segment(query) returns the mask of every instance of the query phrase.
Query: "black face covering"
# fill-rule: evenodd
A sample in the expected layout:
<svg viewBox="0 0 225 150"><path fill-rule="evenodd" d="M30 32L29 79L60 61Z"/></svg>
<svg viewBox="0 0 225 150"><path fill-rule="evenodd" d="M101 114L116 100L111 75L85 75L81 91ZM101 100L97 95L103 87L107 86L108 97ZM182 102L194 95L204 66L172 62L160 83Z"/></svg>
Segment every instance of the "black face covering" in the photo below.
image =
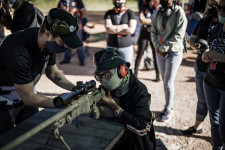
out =
<svg viewBox="0 0 225 150"><path fill-rule="evenodd" d="M216 9L217 8L212 7L214 8L210 8L208 14L209 12L209 16L212 18L214 18L218 17L218 13Z"/></svg>
<svg viewBox="0 0 225 150"><path fill-rule="evenodd" d="M123 5L123 3L115 2L114 1L114 6L117 8L121 8Z"/></svg>
<svg viewBox="0 0 225 150"><path fill-rule="evenodd" d="M168 7L168 0L160 0L160 3L163 9L167 9Z"/></svg>

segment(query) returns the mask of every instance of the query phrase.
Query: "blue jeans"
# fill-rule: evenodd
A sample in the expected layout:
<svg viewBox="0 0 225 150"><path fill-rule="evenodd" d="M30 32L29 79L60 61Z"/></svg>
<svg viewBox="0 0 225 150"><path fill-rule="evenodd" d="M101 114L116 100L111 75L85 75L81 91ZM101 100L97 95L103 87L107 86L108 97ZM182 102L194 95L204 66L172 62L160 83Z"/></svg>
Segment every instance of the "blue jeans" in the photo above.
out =
<svg viewBox="0 0 225 150"><path fill-rule="evenodd" d="M115 47L107 46L107 48L113 48L119 51L121 55L122 58L127 61L130 62L131 65L134 53L134 49L132 44L131 46L120 48Z"/></svg>
<svg viewBox="0 0 225 150"><path fill-rule="evenodd" d="M210 121L211 125L211 134L212 140L213 150L221 150L225 148L225 91L219 90L211 86L205 82L204 81L203 85L206 98L207 105L208 105Z"/></svg>
<svg viewBox="0 0 225 150"><path fill-rule="evenodd" d="M197 66L197 64L196 63L194 67L195 71L195 74L196 72L195 77L196 87L196 91L198 99L197 105L196 116L196 120L200 121L204 121L204 120L206 117L208 113L208 109L205 97L204 89L203 88L203 84L205 73L205 72L200 71Z"/></svg>
<svg viewBox="0 0 225 150"><path fill-rule="evenodd" d="M176 74L180 65L182 61L183 56L183 52L173 53L175 52L169 52L169 56L167 58L163 57L158 53L156 54L156 58L160 74L161 74L164 86L164 90L166 102L165 106L166 110L171 110L173 107L174 89L174 82Z"/></svg>
<svg viewBox="0 0 225 150"><path fill-rule="evenodd" d="M84 46L77 48L76 53L77 51L78 58L80 63L84 63L85 57L86 57L85 54ZM64 54L64 60L62 61L68 61L69 62L71 58L72 54L70 47ZM78 30L77 33L80 39L82 39L82 32L83 28L82 30Z"/></svg>

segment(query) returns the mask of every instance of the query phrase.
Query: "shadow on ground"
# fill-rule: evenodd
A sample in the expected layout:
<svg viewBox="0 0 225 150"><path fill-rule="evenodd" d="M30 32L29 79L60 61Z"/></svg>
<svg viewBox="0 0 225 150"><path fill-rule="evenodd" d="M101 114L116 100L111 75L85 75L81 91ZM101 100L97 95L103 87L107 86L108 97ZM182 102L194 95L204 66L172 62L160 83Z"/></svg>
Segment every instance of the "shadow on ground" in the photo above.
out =
<svg viewBox="0 0 225 150"><path fill-rule="evenodd" d="M107 38L107 33L106 32L103 32L99 33L91 34L89 38L87 39L87 43L96 42L105 41Z"/></svg>
<svg viewBox="0 0 225 150"><path fill-rule="evenodd" d="M62 70L65 75L92 75L94 73L95 69L95 67L93 63L93 55L98 51L102 49L103 48L88 47L88 51L86 53L85 66L80 66L77 54L75 50L72 51L73 57L71 59L69 64L65 64L61 65L60 62L61 61L63 60L64 56L64 54L58 54L56 59L57 65L60 70Z"/></svg>
<svg viewBox="0 0 225 150"><path fill-rule="evenodd" d="M182 130L177 129L170 127L162 126L158 126L154 125L155 132L163 133L169 135L182 136L186 137L190 137L199 139L199 138L204 140L210 143L211 143L211 137L205 136L201 136L201 134L195 134L187 136L182 133ZM155 117L155 121L160 121L160 117L161 119L160 114L162 112L157 111L153 111L151 112L155 113L156 119Z"/></svg>
<svg viewBox="0 0 225 150"><path fill-rule="evenodd" d="M189 67L194 67L195 61L196 58L194 57L186 57L188 58L183 58L181 65Z"/></svg>
<svg viewBox="0 0 225 150"><path fill-rule="evenodd" d="M156 83L161 81L162 80L158 81L155 79L144 78L138 77L139 80L143 80L148 81L156 82Z"/></svg>
<svg viewBox="0 0 225 150"><path fill-rule="evenodd" d="M104 24L104 16L105 12L100 12L92 11L88 11L87 16L88 21L93 23Z"/></svg>

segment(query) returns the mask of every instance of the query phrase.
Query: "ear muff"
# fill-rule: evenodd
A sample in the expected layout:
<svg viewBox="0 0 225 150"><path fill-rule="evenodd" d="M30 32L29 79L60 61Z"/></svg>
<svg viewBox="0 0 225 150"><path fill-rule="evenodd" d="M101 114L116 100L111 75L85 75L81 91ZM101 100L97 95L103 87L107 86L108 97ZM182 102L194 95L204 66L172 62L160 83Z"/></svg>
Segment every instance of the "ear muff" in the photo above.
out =
<svg viewBox="0 0 225 150"><path fill-rule="evenodd" d="M56 35L68 35L75 31L78 31L79 27L79 21L77 16L73 16L76 23L75 26L70 26L64 21L59 20L57 19L53 20L50 15L52 13L50 12L48 16L47 14L47 20L46 18L48 25L49 23L51 33L55 34Z"/></svg>
<svg viewBox="0 0 225 150"><path fill-rule="evenodd" d="M126 9L126 7L124 6L120 7L122 8L118 8L114 7L114 9L115 13L121 13L125 11Z"/></svg>
<svg viewBox="0 0 225 150"><path fill-rule="evenodd" d="M124 65L120 65L120 67L118 67L118 75L121 79L122 78L126 77L127 73L127 67Z"/></svg>

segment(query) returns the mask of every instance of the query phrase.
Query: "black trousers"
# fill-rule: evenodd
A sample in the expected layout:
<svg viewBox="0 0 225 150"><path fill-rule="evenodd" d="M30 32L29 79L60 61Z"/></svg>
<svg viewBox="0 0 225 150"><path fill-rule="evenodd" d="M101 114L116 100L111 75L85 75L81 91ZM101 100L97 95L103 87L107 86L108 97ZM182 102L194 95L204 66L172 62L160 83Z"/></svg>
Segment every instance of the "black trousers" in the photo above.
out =
<svg viewBox="0 0 225 150"><path fill-rule="evenodd" d="M17 105L13 105L9 106L0 104L0 134L1 134L7 131L16 125L18 125L20 123L33 115L38 112L38 108L26 105L22 103L22 104Z"/></svg>
<svg viewBox="0 0 225 150"><path fill-rule="evenodd" d="M124 134L120 139L114 146L112 149L113 150L155 150L156 148L156 141L154 127L152 124L150 132L146 135L142 136L140 136L127 129Z"/></svg>
<svg viewBox="0 0 225 150"><path fill-rule="evenodd" d="M135 67L134 74L137 75L138 71L138 70L142 56L144 52L145 49L146 51L148 44L149 41L151 47L154 61L154 66L156 74L156 76L159 76L159 72L156 60L156 52L153 44L151 39L150 32L147 31L147 29L143 28L142 27L138 41L138 49L137 56L135 62Z"/></svg>

